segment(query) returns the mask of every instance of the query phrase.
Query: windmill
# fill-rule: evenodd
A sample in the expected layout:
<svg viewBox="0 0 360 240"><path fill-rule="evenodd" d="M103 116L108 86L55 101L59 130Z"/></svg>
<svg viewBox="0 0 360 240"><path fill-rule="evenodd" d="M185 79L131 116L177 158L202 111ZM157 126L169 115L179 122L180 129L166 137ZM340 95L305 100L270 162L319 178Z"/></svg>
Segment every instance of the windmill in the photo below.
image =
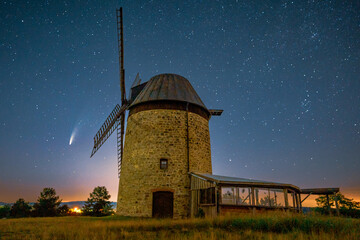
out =
<svg viewBox="0 0 360 240"><path fill-rule="evenodd" d="M121 101L121 105L117 104L94 137L94 145L91 154L90 158L95 154L106 141L115 130L117 131L117 148L118 170L118 175L120 178L122 157L123 155L124 131L125 113L128 108L130 104L126 98L125 87L125 81L124 58L123 33L123 21L122 8L119 9L116 9L117 25L117 31L118 47L120 83ZM141 80L138 73L134 82L133 86L140 84Z"/></svg>
<svg viewBox="0 0 360 240"><path fill-rule="evenodd" d="M127 216L150 217L168 217L181 218L190 216L190 172L212 173L209 122L211 116L220 116L224 110L208 109L192 86L189 80L182 76L174 73L163 73L152 77L146 82L142 83L138 73L130 90L130 95L126 99L125 88L124 54L123 43L123 21L122 8L116 10L117 22L118 52L119 56L121 104L117 104L94 137L94 144L91 155L92 157L106 141L113 132L117 131L117 149L119 185L117 203L117 214ZM124 145L124 124L126 111L128 111L126 134L126 145Z"/></svg>

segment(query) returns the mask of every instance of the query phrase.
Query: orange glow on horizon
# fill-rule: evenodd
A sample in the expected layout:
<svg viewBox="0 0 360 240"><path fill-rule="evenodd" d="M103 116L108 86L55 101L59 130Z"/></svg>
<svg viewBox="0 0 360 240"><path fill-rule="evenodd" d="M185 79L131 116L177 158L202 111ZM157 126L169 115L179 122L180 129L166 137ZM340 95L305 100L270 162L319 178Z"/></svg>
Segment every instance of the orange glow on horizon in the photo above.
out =
<svg viewBox="0 0 360 240"><path fill-rule="evenodd" d="M82 213L82 210L80 208L76 207L72 208L69 210L74 213L80 213L78 214Z"/></svg>

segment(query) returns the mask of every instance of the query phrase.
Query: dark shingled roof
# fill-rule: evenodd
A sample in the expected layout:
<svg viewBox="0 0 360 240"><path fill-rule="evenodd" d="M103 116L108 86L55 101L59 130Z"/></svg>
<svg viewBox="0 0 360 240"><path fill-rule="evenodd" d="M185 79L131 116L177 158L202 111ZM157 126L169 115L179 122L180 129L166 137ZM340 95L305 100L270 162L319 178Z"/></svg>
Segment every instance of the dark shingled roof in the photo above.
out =
<svg viewBox="0 0 360 240"><path fill-rule="evenodd" d="M142 90L131 104L130 107L142 103L150 101L169 100L187 102L197 105L203 108L208 111L204 104L190 83L187 79L179 75L175 74L160 74L151 78L147 83L143 90Z"/></svg>

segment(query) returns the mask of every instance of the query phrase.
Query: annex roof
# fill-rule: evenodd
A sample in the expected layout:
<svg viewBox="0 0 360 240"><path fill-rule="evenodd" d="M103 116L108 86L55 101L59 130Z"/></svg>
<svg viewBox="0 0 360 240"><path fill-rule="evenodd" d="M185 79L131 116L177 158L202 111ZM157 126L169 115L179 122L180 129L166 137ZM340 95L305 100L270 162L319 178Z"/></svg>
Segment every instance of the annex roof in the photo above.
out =
<svg viewBox="0 0 360 240"><path fill-rule="evenodd" d="M146 83L146 85L131 104L130 107L142 103L150 101L168 100L177 101L188 102L199 106L203 108L207 111L209 111L204 104L190 83L187 79L179 75L166 73L167 74L160 74L153 77Z"/></svg>
<svg viewBox="0 0 360 240"><path fill-rule="evenodd" d="M255 186L262 187L260 186L269 187L280 187L282 188L287 187L295 189L299 191L301 190L298 187L291 184L282 183L265 181L252 179L234 177L215 175L203 173L189 173L192 175L196 177L202 178L205 180L211 181L221 185L240 185L245 186L243 185Z"/></svg>
<svg viewBox="0 0 360 240"><path fill-rule="evenodd" d="M334 194L338 192L339 192L339 188L315 188L311 189L301 189L301 193L304 194L321 195L329 195Z"/></svg>

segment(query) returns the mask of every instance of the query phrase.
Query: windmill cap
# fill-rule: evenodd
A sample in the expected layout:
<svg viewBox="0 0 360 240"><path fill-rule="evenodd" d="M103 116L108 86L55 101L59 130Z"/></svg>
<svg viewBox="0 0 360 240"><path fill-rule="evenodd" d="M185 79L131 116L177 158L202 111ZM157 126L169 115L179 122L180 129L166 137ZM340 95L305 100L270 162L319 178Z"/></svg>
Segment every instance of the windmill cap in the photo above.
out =
<svg viewBox="0 0 360 240"><path fill-rule="evenodd" d="M208 112L209 111L204 104L188 80L182 76L175 74L171 74L168 73L164 74L160 74L153 77L148 81L146 85L143 89L138 95L132 103L130 107L146 102L153 101L177 101L186 102L197 105L203 108Z"/></svg>

